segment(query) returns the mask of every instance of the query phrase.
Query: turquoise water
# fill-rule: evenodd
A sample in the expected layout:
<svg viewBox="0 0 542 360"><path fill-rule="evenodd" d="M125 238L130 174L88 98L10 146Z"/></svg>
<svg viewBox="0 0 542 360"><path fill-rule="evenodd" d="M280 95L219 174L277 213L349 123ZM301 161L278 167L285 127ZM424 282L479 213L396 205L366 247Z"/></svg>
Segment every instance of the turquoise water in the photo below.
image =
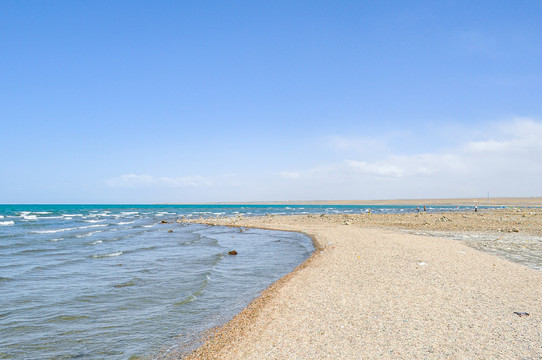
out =
<svg viewBox="0 0 542 360"><path fill-rule="evenodd" d="M273 282L290 272L314 251L311 240L302 234L252 229L243 232L234 228L175 223L180 216L193 217L276 214L361 212L371 208L372 212L414 212L416 207L304 206L278 206L188 205L184 206L142 205L0 205L0 359L119 359L158 358L169 353L182 353L196 346L204 331L227 321ZM237 250L238 256L228 256L229 250Z"/></svg>

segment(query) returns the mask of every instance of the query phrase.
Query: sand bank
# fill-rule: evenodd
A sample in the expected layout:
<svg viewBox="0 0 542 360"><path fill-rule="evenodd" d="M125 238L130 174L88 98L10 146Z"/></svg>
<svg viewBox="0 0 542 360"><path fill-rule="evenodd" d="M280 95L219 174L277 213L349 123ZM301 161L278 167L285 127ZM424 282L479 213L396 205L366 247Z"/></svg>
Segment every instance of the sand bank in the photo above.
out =
<svg viewBox="0 0 542 360"><path fill-rule="evenodd" d="M542 216L532 212L493 211L480 214L419 214L399 215L273 216L254 218L207 219L201 222L233 226L256 227L303 232L312 236L320 250L295 271L273 285L217 333L191 356L200 359L299 359L448 358L467 359L490 358L515 359L519 358L542 359L542 273L477 250L455 240L410 234L397 229L425 229L459 231L489 231L496 234L512 232L538 234Z"/></svg>
<svg viewBox="0 0 542 360"><path fill-rule="evenodd" d="M245 204L271 205L377 205L410 205L414 206L433 205L468 206L519 206L542 207L542 197L480 197L478 198L454 198L432 199L409 199L375 200L314 200L304 201L300 200L286 201L267 201L249 202ZM227 203L216 203L219 204L229 204ZM230 204L238 204L237 202Z"/></svg>

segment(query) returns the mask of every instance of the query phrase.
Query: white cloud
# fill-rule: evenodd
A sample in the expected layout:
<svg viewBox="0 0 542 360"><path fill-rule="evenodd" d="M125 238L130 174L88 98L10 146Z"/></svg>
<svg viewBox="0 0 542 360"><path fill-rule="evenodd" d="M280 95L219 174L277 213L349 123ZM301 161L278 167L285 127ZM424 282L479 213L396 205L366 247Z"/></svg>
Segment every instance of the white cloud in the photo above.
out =
<svg viewBox="0 0 542 360"><path fill-rule="evenodd" d="M487 153L502 152L510 148L512 142L508 141L502 142L504 141L487 140L489 141L482 141L472 142L466 145L465 150L472 153Z"/></svg>
<svg viewBox="0 0 542 360"><path fill-rule="evenodd" d="M198 176L190 176L173 178L171 177L154 177L150 175L125 174L105 180L105 182L109 187L130 188L153 187L174 187L172 188L187 187L211 186L212 182L204 177Z"/></svg>
<svg viewBox="0 0 542 360"><path fill-rule="evenodd" d="M336 151L352 151L357 153L378 152L382 152L387 150L387 145L390 140L385 138L367 137L351 137L335 135L326 139L328 147Z"/></svg>
<svg viewBox="0 0 542 360"><path fill-rule="evenodd" d="M126 174L107 180L106 185L118 189L137 189L137 195L148 194L148 198L164 201L218 201L345 199L423 198L432 197L473 197L484 196L488 192L495 196L541 196L542 192L539 182L542 177L542 122L534 119L518 119L486 126L483 136L464 138L453 146L430 151L424 141L424 152L407 154L387 151L381 153L349 152L339 152L333 156L333 160L310 167L301 165L308 158L291 156L297 165L277 171L256 172L245 166L236 173L228 174L214 174L212 179L200 176L170 177L159 177L150 175ZM343 147L353 146L360 139L353 137L351 141L344 137ZM469 129L468 134L481 134L477 129Z"/></svg>
<svg viewBox="0 0 542 360"><path fill-rule="evenodd" d="M367 160L361 153L356 157L303 170L298 169L280 174L285 182L289 179L304 180L305 188L297 190L309 198L347 198L436 197L479 196L487 191L504 195L533 196L542 194L542 189L538 184L542 174L542 122L531 119L518 118L505 123L501 123L488 127L484 138L464 142L445 150L407 155L388 154L376 161ZM337 183L341 191L337 192ZM333 193L341 195L328 195Z"/></svg>
<svg viewBox="0 0 542 360"><path fill-rule="evenodd" d="M403 177L405 174L405 169L390 162L376 162L370 163L362 161L347 160L343 163L347 166L346 167L361 174L373 176L394 177Z"/></svg>
<svg viewBox="0 0 542 360"><path fill-rule="evenodd" d="M293 172L283 171L279 173L279 176L286 179L299 179L303 177L303 174L300 172Z"/></svg>
<svg viewBox="0 0 542 360"><path fill-rule="evenodd" d="M530 119L518 118L509 123L500 124L494 133L489 135L495 138L479 141L473 141L464 146L464 151L473 155L491 154L498 155L503 155L508 157L521 155L528 159L539 154L542 150L542 123Z"/></svg>
<svg viewBox="0 0 542 360"><path fill-rule="evenodd" d="M364 175L380 177L388 177L401 178L417 176L428 176L450 171L461 172L465 171L465 164L459 156L452 154L442 153L444 154L419 154L408 156L403 156L393 155L382 161L374 162L368 162L352 160L344 160L346 166Z"/></svg>

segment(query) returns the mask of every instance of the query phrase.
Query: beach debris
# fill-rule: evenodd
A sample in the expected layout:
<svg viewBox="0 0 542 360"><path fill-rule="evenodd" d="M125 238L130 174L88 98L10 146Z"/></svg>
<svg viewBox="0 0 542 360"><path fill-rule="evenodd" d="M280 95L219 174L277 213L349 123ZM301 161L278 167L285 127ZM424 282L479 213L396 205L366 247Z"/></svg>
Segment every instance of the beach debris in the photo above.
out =
<svg viewBox="0 0 542 360"><path fill-rule="evenodd" d="M164 224L166 224L169 223L165 220L163 220L159 223Z"/></svg>
<svg viewBox="0 0 542 360"><path fill-rule="evenodd" d="M498 227L497 232L507 232L505 233L519 232L519 229L515 228L499 228Z"/></svg>
<svg viewBox="0 0 542 360"><path fill-rule="evenodd" d="M452 221L452 220L444 216L440 218L436 221L442 222L445 222Z"/></svg>
<svg viewBox="0 0 542 360"><path fill-rule="evenodd" d="M530 314L526 312L514 312L514 314L518 315L520 317L525 317L530 316Z"/></svg>
<svg viewBox="0 0 542 360"><path fill-rule="evenodd" d="M168 230L168 233L172 233L174 231L172 230Z"/></svg>
<svg viewBox="0 0 542 360"><path fill-rule="evenodd" d="M233 251L229 251L228 254L229 255L237 255L238 254L236 250L231 250Z"/></svg>
<svg viewBox="0 0 542 360"><path fill-rule="evenodd" d="M344 221L343 224L346 225L350 225L352 224L348 221Z"/></svg>
<svg viewBox="0 0 542 360"><path fill-rule="evenodd" d="M418 265L421 266L426 266L428 265L424 262L419 262Z"/></svg>

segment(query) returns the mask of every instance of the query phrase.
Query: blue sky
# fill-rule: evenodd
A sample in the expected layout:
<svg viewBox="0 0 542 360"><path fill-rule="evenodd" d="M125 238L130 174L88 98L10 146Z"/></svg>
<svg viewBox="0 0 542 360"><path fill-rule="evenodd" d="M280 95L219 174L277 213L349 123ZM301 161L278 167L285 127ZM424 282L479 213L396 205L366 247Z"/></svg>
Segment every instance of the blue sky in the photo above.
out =
<svg viewBox="0 0 542 360"><path fill-rule="evenodd" d="M337 199L377 199L447 197L509 196L541 196L542 144L542 1L266 1L86 1L3 1L0 5L0 152L1 156L0 203L133 203Z"/></svg>

